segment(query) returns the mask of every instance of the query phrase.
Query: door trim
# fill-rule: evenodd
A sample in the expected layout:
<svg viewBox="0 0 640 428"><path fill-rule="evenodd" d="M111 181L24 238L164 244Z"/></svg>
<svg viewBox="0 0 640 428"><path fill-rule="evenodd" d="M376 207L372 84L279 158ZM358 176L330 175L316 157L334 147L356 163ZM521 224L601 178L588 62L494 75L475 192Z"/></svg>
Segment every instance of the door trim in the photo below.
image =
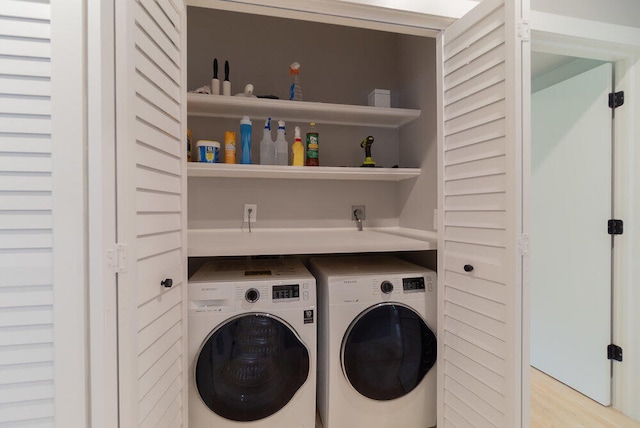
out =
<svg viewBox="0 0 640 428"><path fill-rule="evenodd" d="M53 349L54 405L53 416L56 426L86 426L90 413L89 390L89 357L87 351L90 338L88 324L88 259L86 251L88 240L86 211L88 195L85 184L87 178L86 161L87 88L84 71L86 63L86 51L83 46L86 33L83 0L52 3L50 7L51 79L51 121L52 203L53 223L52 227L53 279Z"/></svg>
<svg viewBox="0 0 640 428"><path fill-rule="evenodd" d="M87 120L88 145L87 156L88 175L87 186L90 197L88 202L89 268L89 324L90 338L88 351L90 362L90 427L95 428L109 428L118 426L118 378L117 345L116 273L107 268L106 251L116 246L115 141L115 76L113 67L114 59L114 0L104 0L100 2L86 2L86 26L94 30L86 33L87 53L87 83L88 89Z"/></svg>

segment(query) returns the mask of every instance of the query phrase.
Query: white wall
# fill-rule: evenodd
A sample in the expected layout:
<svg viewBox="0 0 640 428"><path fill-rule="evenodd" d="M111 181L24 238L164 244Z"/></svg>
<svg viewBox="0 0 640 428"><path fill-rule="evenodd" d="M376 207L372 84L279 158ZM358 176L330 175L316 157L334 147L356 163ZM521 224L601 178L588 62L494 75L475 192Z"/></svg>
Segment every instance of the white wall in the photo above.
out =
<svg viewBox="0 0 640 428"><path fill-rule="evenodd" d="M614 406L640 422L640 407L637 402L640 395L640 313L640 289L638 285L640 279L640 234L640 172L638 168L640 164L640 151L637 146L640 139L640 123L637 119L640 114L640 104L634 94L640 93L640 61L637 55L625 62L625 67L616 68L617 90L624 90L627 95L625 105L616 112L616 164L615 179L617 183L615 196L616 200L614 216L624 220L625 233L617 237L614 249L614 297L614 342L623 348L623 363L614 364ZM635 39L637 43L637 50L640 55L640 30Z"/></svg>
<svg viewBox="0 0 640 428"><path fill-rule="evenodd" d="M636 0L610 0L606 1L598 0L531 0L531 4L532 10L583 19L633 27L640 27L640 2Z"/></svg>
<svg viewBox="0 0 640 428"><path fill-rule="evenodd" d="M633 27L640 27L640 3L636 0L560 0L530 0L531 10L571 17ZM410 11L458 19L478 4L481 0L450 0L446 1L434 0L335 0L341 3L350 3L368 5L399 10Z"/></svg>
<svg viewBox="0 0 640 428"><path fill-rule="evenodd" d="M346 0L337 0L346 3L356 3L402 10L413 11L433 15L446 17L459 18L475 6L477 0L450 0L446 1L436 0Z"/></svg>

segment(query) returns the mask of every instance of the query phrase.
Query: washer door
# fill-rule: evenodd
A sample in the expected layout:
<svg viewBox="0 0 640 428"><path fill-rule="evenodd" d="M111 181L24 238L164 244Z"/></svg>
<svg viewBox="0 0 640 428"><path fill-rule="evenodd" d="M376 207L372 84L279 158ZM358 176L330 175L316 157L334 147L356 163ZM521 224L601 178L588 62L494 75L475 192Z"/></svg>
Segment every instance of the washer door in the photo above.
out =
<svg viewBox="0 0 640 428"><path fill-rule="evenodd" d="M418 313L404 305L396 303L386 303L371 307L364 311L352 322L343 339L341 353L343 373L349 382L360 394L375 400L392 400L406 395L416 387L435 363L437 349L435 336Z"/></svg>
<svg viewBox="0 0 640 428"><path fill-rule="evenodd" d="M199 352L195 370L195 380L197 389L204 403L219 416L235 421L253 421L265 418L277 412L289 402L296 392L305 382L309 373L310 362L308 350L291 327L272 315L259 313L249 313L230 319L212 332Z"/></svg>

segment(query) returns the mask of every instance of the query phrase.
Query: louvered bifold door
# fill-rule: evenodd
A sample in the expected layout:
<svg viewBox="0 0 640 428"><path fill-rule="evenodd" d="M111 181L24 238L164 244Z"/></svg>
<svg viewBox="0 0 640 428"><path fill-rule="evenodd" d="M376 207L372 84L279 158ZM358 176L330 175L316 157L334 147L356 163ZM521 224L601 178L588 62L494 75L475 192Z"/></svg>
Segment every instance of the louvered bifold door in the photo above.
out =
<svg viewBox="0 0 640 428"><path fill-rule="evenodd" d="M118 277L118 318L120 426L154 428L186 426L186 246L186 159L186 88L186 12L183 0L116 0L116 80L117 224L119 249L117 253Z"/></svg>
<svg viewBox="0 0 640 428"><path fill-rule="evenodd" d="M51 85L51 13L49 3L22 1L5 1L0 3L0 426L54 426L54 318L52 156Z"/></svg>
<svg viewBox="0 0 640 428"><path fill-rule="evenodd" d="M522 83L523 70L528 67L528 44L526 23L521 22L522 8L511 1L487 0L445 30L440 39L440 90L439 229L439 306L438 427L499 427L510 428L528 425L523 408L522 350L523 284L522 265L525 240L522 200L526 190L523 184L523 154L528 144L523 116L528 98Z"/></svg>

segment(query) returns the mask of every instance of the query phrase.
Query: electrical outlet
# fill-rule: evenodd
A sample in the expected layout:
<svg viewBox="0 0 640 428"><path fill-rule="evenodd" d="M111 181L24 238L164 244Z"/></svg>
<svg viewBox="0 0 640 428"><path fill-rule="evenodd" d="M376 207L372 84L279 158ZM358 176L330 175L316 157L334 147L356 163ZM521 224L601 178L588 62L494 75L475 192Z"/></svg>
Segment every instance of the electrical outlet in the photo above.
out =
<svg viewBox="0 0 640 428"><path fill-rule="evenodd" d="M257 204L245 204L244 207L243 221L246 223L250 223L248 222L255 223L257 220ZM249 210L251 210L251 213L249 213Z"/></svg>
<svg viewBox="0 0 640 428"><path fill-rule="evenodd" d="M357 220L356 218L355 211L359 210L360 211L358 217L361 221L366 219L366 209L365 211L366 206L364 205L352 205L351 208L351 220L355 221Z"/></svg>

